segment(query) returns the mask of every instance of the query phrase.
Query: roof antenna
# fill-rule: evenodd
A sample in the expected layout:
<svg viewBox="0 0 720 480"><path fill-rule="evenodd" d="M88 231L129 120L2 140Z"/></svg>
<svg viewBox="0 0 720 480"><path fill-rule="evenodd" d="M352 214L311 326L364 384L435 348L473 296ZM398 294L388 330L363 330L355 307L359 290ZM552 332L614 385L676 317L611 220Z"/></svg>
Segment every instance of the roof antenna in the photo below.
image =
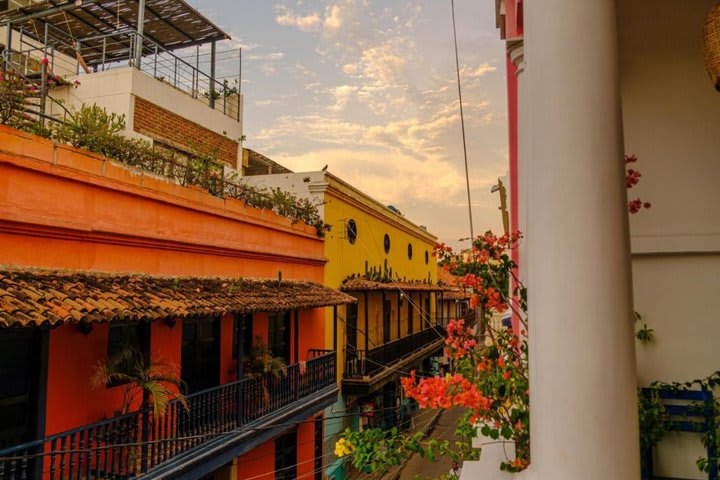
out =
<svg viewBox="0 0 720 480"><path fill-rule="evenodd" d="M455 14L454 0L451 0L451 6L453 29L457 79L460 113L465 168L469 218L471 247L475 238L474 233L472 211L469 176L468 159L463 106L460 70L457 37Z"/></svg>

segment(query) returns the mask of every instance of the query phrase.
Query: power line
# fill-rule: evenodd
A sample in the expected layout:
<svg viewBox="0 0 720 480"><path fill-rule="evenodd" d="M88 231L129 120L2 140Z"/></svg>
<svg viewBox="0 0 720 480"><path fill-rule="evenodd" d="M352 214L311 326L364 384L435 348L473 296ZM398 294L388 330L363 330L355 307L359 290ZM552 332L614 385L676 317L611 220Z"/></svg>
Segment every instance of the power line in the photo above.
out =
<svg viewBox="0 0 720 480"><path fill-rule="evenodd" d="M268 430L283 426L290 427L296 426L305 423L315 423L315 418L308 420L299 420L291 422L275 423L271 425L254 427L249 428L245 427L239 427L230 431L226 432L207 434L193 435L164 439L152 440L144 442L134 442L120 443L109 445L102 445L92 448L71 449L63 450L53 450L32 454L0 457L0 461L11 461L31 459L51 455L77 454L119 448L126 448L146 446L201 439L207 440L237 435L243 433ZM353 417L359 414L346 414L329 417L323 417L323 420L328 420ZM390 410L396 410L398 407L387 407L385 408L372 410L373 414Z"/></svg>
<svg viewBox="0 0 720 480"><path fill-rule="evenodd" d="M465 128L462 93L457 36L455 13L454 0L451 0L451 7L453 30L455 55L457 80L460 114L465 168L468 205L471 243L475 239L473 226L472 209L469 176L468 158Z"/></svg>

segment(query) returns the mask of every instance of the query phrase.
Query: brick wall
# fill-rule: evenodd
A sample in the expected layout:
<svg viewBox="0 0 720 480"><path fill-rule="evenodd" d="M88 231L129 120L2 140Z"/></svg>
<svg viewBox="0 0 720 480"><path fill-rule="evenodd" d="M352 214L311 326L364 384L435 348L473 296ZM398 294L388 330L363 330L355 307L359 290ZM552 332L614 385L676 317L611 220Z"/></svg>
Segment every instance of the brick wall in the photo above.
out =
<svg viewBox="0 0 720 480"><path fill-rule="evenodd" d="M239 143L216 133L174 113L160 107L139 97L135 97L134 120L134 128L135 132L145 135L153 139L188 153L194 153L213 154L217 149L217 155L220 161L235 168L237 163Z"/></svg>

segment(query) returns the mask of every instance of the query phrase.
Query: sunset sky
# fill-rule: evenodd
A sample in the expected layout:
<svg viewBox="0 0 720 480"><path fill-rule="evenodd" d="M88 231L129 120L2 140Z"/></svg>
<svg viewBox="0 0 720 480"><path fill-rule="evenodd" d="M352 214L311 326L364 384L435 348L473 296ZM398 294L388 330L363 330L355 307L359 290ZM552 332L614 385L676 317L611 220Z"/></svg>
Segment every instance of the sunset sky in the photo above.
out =
<svg viewBox="0 0 720 480"><path fill-rule="evenodd" d="M284 1L254 0L194 0L190 2L234 37L218 50L243 47L244 126L248 146L297 171L319 170L327 164L329 170L384 203L397 206L412 222L425 225L443 241L456 245L459 238L469 236L466 195L449 0L306 0ZM457 0L456 5L475 227L476 233L501 228L497 194L490 194L491 187L507 170L507 146L504 47L495 28L493 1ZM238 67L228 62L226 74Z"/></svg>

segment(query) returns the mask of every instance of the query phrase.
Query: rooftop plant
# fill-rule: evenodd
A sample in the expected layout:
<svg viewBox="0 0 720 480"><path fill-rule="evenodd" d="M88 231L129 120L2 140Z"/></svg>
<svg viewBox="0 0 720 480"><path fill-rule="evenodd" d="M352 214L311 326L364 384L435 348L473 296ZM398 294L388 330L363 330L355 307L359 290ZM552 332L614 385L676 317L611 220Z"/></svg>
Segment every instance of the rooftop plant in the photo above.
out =
<svg viewBox="0 0 720 480"><path fill-rule="evenodd" d="M124 115L118 115L96 105L85 105L70 113L64 122L54 122L50 128L45 128L25 112L28 99L36 94L26 82L16 76L0 77L0 124L5 125L93 152L142 170L168 178L184 186L193 185L204 189L218 197L238 199L255 208L271 210L280 216L288 218L294 223L302 222L314 227L321 238L332 227L325 223L319 213L319 204L309 199L299 197L287 191L252 186L243 181L237 173L226 174L224 166L217 158L216 153L195 153L191 155L182 155L156 148L148 141L126 137L122 134L126 126Z"/></svg>

